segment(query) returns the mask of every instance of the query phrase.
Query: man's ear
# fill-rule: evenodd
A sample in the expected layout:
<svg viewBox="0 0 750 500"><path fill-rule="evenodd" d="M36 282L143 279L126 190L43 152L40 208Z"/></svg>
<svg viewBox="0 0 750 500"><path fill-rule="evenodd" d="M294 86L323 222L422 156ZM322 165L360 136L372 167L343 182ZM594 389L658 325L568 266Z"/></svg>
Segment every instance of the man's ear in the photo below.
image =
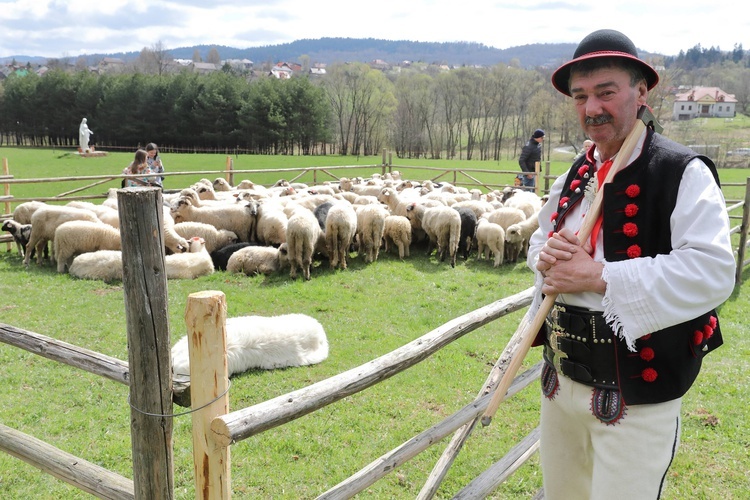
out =
<svg viewBox="0 0 750 500"><path fill-rule="evenodd" d="M637 92L638 90L638 104L639 106L647 104L648 92L648 88L645 80L641 80L641 81L638 85Z"/></svg>

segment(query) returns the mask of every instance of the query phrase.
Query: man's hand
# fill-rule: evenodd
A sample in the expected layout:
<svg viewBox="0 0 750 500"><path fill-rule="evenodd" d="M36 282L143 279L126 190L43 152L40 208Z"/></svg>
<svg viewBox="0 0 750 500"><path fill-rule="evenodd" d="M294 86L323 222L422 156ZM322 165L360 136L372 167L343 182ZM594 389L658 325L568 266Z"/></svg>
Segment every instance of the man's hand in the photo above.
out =
<svg viewBox="0 0 750 500"><path fill-rule="evenodd" d="M575 234L565 227L559 233L554 233L539 253L539 258L536 266L544 278L542 293L547 294L592 292L602 293L606 292L606 283L601 278L603 264L594 261L587 251L588 243L583 247Z"/></svg>

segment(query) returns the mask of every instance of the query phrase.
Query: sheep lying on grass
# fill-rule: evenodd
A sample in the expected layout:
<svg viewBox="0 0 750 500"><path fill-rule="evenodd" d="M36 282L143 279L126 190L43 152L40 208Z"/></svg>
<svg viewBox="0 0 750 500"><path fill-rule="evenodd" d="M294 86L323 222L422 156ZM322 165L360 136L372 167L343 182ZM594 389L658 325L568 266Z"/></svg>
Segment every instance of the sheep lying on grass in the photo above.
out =
<svg viewBox="0 0 750 500"><path fill-rule="evenodd" d="M55 230L54 245L55 257L58 272L63 273L72 263L74 257L81 254L101 250L121 250L121 238L119 230L102 222L78 221L70 221L62 224Z"/></svg>
<svg viewBox="0 0 750 500"><path fill-rule="evenodd" d="M252 369L272 369L317 364L328 358L329 348L327 338L322 325L314 318L301 314L287 314L273 317L251 316L230 318L226 320L227 352L228 376ZM188 338L184 336L173 346L171 353L174 375L190 376L190 369Z"/></svg>
<svg viewBox="0 0 750 500"><path fill-rule="evenodd" d="M3 222L2 226L2 230L10 233L15 241L19 255L23 258L25 255L25 249L29 241L31 230L31 224L21 224L14 220L10 219Z"/></svg>
<svg viewBox="0 0 750 500"><path fill-rule="evenodd" d="M245 242L237 242L225 246L211 252L210 253L214 266L215 270L226 270L229 258L237 251L248 246L255 246L255 243Z"/></svg>
<svg viewBox="0 0 750 500"><path fill-rule="evenodd" d="M231 273L243 273L249 276L260 274L269 275L278 271L288 264L288 250L287 243L283 243L279 248L268 246L249 246L236 250L229 258L226 265L226 270Z"/></svg>
<svg viewBox="0 0 750 500"><path fill-rule="evenodd" d="M205 246L205 241L199 237L194 237L188 240L189 251L184 253L168 255L165 258L165 268L168 279L194 279L200 276L210 275L214 272L213 262Z"/></svg>
<svg viewBox="0 0 750 500"><path fill-rule="evenodd" d="M84 253L74 258L69 268L69 275L83 279L99 280L108 281L123 280L122 252L117 250L101 250L94 252Z"/></svg>

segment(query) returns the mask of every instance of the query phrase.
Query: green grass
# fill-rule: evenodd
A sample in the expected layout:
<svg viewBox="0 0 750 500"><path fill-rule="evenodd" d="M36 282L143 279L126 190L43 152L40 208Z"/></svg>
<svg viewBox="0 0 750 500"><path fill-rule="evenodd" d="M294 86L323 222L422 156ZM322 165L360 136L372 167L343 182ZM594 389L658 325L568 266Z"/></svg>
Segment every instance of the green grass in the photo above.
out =
<svg viewBox="0 0 750 500"><path fill-rule="evenodd" d="M254 370L233 378L229 410L236 410L314 383L378 357L465 313L531 286L533 274L521 263L493 269L490 263L459 260L455 270L416 249L405 262L387 254L368 266L355 255L347 271L334 271L317 264L311 282L291 281L285 273L267 277L248 277L218 273L194 280L171 280L168 284L169 318L172 343L185 333L184 315L188 294L204 290L220 290L226 294L228 315L302 313L318 318L326 330L331 347L329 359L316 366L270 371ZM233 445L231 452L233 498L313 498L374 460L472 401L523 314L518 312L466 335L409 371L298 420ZM720 310L726 346L708 357L697 383L684 399L682 446L670 473L665 498L745 499L750 493L745 471L750 470L750 390L746 373L750 368L750 329L747 325L750 269L745 271L743 282ZM73 454L131 478L132 469L126 387L0 343L0 422L35 436ZM122 285L73 279L56 273L50 266L24 268L16 252L0 252L0 321L126 360L127 344ZM438 497L449 497L500 458L538 423L539 392L536 384L503 404L490 427L477 427L445 479ZM30 178L119 172L131 155L86 159L40 151L0 148L0 156L9 158L13 175ZM0 498L79 499L88 496L13 457L0 452ZM362 498L415 498L448 440L439 443L366 490ZM190 416L174 420L175 498L194 498ZM235 169L302 165L377 164L380 158L302 157L249 157L235 158ZM491 496L500 499L529 498L541 487L541 474L536 455ZM226 157L205 155L164 155L168 170L223 168ZM744 182L748 171L721 171L723 183ZM455 168L491 168L492 162L451 162ZM29 193L52 187L45 184L13 185L14 195L27 188ZM528 366L541 358L534 349L524 364ZM413 165L434 165L425 159ZM61 192L70 188L57 186L52 191Z"/></svg>

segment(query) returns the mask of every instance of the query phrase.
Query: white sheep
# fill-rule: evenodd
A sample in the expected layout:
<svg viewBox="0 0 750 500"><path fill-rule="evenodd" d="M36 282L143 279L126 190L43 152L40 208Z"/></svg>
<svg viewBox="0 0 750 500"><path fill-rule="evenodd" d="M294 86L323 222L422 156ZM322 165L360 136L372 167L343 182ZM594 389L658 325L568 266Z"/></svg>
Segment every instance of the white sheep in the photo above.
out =
<svg viewBox="0 0 750 500"><path fill-rule="evenodd" d="M294 212L288 220L286 236L288 248L288 255L290 266L290 277L296 280L297 272L297 267L301 268L305 280L310 280L310 275L313 255L317 246L322 238L322 232L318 222L313 213L309 210L300 206Z"/></svg>
<svg viewBox="0 0 750 500"><path fill-rule="evenodd" d="M504 204L505 207L513 207L521 209L525 214L527 218L540 210L543 204L542 200L538 195L533 192L520 189L514 189L510 191L509 196L505 199Z"/></svg>
<svg viewBox="0 0 750 500"><path fill-rule="evenodd" d="M28 202L24 202L17 205L13 212L13 219L20 224L30 224L33 213L40 208L48 206L47 204L42 202L36 201L30 201Z"/></svg>
<svg viewBox="0 0 750 500"><path fill-rule="evenodd" d="M410 220L421 219L421 226L429 238L428 256L436 246L438 257L442 263L449 254L451 261L451 266L454 267L459 244L461 229L461 220L459 212L448 206L427 207L418 204L408 207L407 216Z"/></svg>
<svg viewBox="0 0 750 500"><path fill-rule="evenodd" d="M494 255L494 267L497 267L503 263L505 248L505 232L501 225L491 222L485 218L480 218L477 223L475 236L478 248L478 259L484 258L489 260L490 254Z"/></svg>
<svg viewBox="0 0 750 500"><path fill-rule="evenodd" d="M507 257L510 262L516 262L519 255L527 255L529 242L531 235L539 228L538 211L527 219L518 223L509 226L505 232L506 244L506 251Z"/></svg>
<svg viewBox="0 0 750 500"><path fill-rule="evenodd" d="M188 244L185 238L179 235L174 229L175 223L169 207L163 205L162 216L162 227L164 238L165 251L168 253L172 253L176 254L184 252L188 250Z"/></svg>
<svg viewBox="0 0 750 500"><path fill-rule="evenodd" d="M272 317L252 316L245 316L226 319L227 367L229 376L252 369L271 369L310 365L320 363L328 357L329 347L325 332L321 324L314 318L301 314L286 314ZM190 369L188 337L184 336L172 347L171 354L174 375L190 376Z"/></svg>
<svg viewBox="0 0 750 500"><path fill-rule="evenodd" d="M121 250L121 236L119 230L102 222L78 221L69 221L58 226L55 232L54 243L55 259L57 263L57 271L62 274L71 264L75 256L85 253L101 250Z"/></svg>
<svg viewBox="0 0 750 500"><path fill-rule="evenodd" d="M257 213L257 205L248 202L229 204L218 206L209 206L195 207L190 200L180 198L171 209L171 214L176 222L190 221L207 223L219 229L225 229L233 232L238 236L239 240L245 242L250 241L250 234L254 227Z"/></svg>
<svg viewBox="0 0 750 500"><path fill-rule="evenodd" d="M377 260L384 233L386 218L390 216L388 209L384 206L379 204L374 204L370 205L360 205L357 211L357 239L359 246L359 253L364 255L364 262L369 263ZM412 231L409 225L409 233ZM407 219L406 223L409 224Z"/></svg>
<svg viewBox="0 0 750 500"><path fill-rule="evenodd" d="M409 256L409 250L412 238L412 229L410 221L405 216L390 215L385 218L384 225L385 252L394 247L398 248L399 258L402 259Z"/></svg>
<svg viewBox="0 0 750 500"><path fill-rule="evenodd" d="M457 208L462 207L470 208L475 214L478 220L484 214L492 211L496 208L492 204L486 201L480 200L464 200L456 203L452 205L453 208Z"/></svg>
<svg viewBox="0 0 750 500"><path fill-rule="evenodd" d="M513 207L501 207L490 212L483 214L481 218L486 218L491 222L496 223L502 226L505 232L510 225L521 222L527 218L524 212L520 209Z"/></svg>
<svg viewBox="0 0 750 500"><path fill-rule="evenodd" d="M205 246L205 241L199 237L193 237L188 240L189 251L184 253L168 255L165 258L165 270L168 279L194 279L198 277L208 275L214 272L213 262Z"/></svg>
<svg viewBox="0 0 750 500"><path fill-rule="evenodd" d="M227 262L226 270L231 273L243 273L249 276L260 274L269 275L278 271L288 264L288 243L283 243L277 248L270 246L250 246L242 248L234 252L229 258Z"/></svg>
<svg viewBox="0 0 750 500"><path fill-rule="evenodd" d="M187 240L193 237L202 237L205 241L206 250L210 253L220 248L238 241L238 237L234 232L223 229L218 229L212 225L200 222L191 222L182 222L174 224L174 231Z"/></svg>
<svg viewBox="0 0 750 500"><path fill-rule="evenodd" d="M282 205L272 202L263 201L257 204L257 213L255 227L255 240L250 241L256 241L264 245L272 245L277 246L286 241L286 230L288 219Z"/></svg>
<svg viewBox="0 0 750 500"><path fill-rule="evenodd" d="M337 267L343 269L347 269L347 258L351 246L357 231L357 215L352 205L347 202L340 201L333 204L329 210L326 218L325 229L325 240L330 262L330 266L333 270Z"/></svg>
<svg viewBox="0 0 750 500"><path fill-rule="evenodd" d="M115 228L119 229L119 214L118 210L108 206L95 204L90 202L78 201L71 201L64 206L86 209L91 211L96 214L99 220Z"/></svg>
<svg viewBox="0 0 750 500"><path fill-rule="evenodd" d="M84 253L74 258L69 268L69 274L75 277L85 279L109 281L122 280L123 275L122 252L117 250L101 250L94 252Z"/></svg>
<svg viewBox="0 0 750 500"><path fill-rule="evenodd" d="M30 239L25 250L24 265L28 267L32 249L35 249L36 253L37 262L40 266L42 262L42 252L48 241L54 241L54 234L58 226L65 222L76 220L84 220L94 222L100 221L95 214L88 210L71 207L65 207L50 205L38 208L31 217L31 223L32 227ZM50 260L54 260L54 255L52 255Z"/></svg>

